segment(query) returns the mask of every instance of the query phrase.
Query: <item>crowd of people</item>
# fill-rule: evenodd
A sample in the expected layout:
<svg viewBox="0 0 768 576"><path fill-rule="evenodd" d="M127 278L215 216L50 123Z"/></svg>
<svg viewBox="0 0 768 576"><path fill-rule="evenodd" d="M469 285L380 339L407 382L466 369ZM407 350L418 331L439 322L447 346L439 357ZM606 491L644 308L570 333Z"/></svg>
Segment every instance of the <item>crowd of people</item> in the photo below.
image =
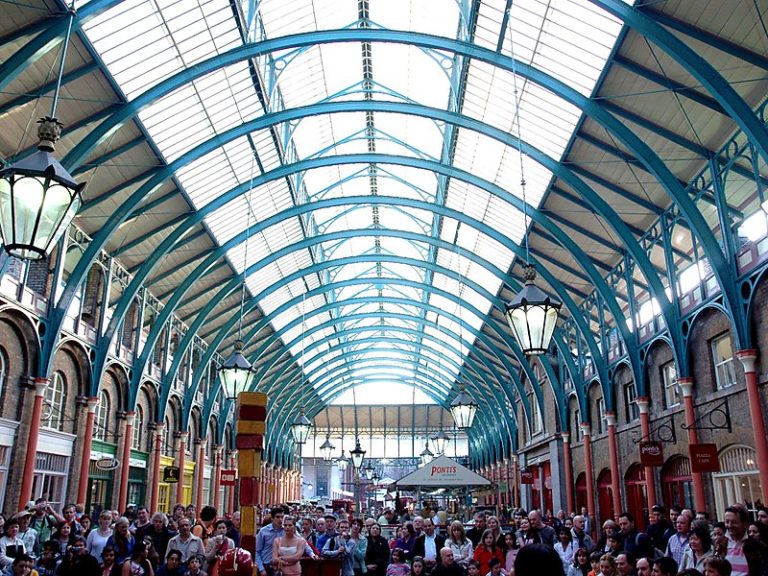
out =
<svg viewBox="0 0 768 576"><path fill-rule="evenodd" d="M65 505L60 514L44 499L40 498L6 520L0 514L0 571L7 576L217 576L218 562L225 552L239 544L239 512L227 520L219 518L216 510L209 506L203 507L198 516L196 506L175 505L172 514L152 513L144 506L133 507L123 514L105 509L95 519L79 512L74 504Z"/></svg>
<svg viewBox="0 0 768 576"><path fill-rule="evenodd" d="M477 511L468 527L459 520L451 520L444 512L397 516L391 509L376 515L356 517L341 509L331 513L322 508L276 506L265 512L256 539L254 565L259 576L301 576L302 561L334 560L339 576L622 576L768 576L768 511L760 507L751 522L746 508L737 505L727 508L721 523L703 513L674 507L668 511L656 505L651 511L647 527L641 532L630 512L603 523L599 532L588 515L558 513L554 518L537 511L514 510L505 526L496 516ZM176 505L171 514L153 513L143 506L121 513L103 510L94 520L69 504L59 514L43 499L38 499L7 520L0 515L0 568L5 576L218 576L225 553L240 546L240 518L238 512L223 520L214 508Z"/></svg>

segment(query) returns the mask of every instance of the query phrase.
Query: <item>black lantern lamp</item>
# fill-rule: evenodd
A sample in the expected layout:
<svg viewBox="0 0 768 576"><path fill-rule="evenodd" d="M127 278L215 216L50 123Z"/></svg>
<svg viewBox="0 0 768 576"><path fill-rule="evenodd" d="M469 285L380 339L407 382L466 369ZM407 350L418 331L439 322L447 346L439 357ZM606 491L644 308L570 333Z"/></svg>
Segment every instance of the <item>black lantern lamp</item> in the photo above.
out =
<svg viewBox="0 0 768 576"><path fill-rule="evenodd" d="M478 405L474 400L466 391L461 383L458 395L454 399L451 404L450 410L457 428L461 430L465 430L471 428L473 420L477 411Z"/></svg>
<svg viewBox="0 0 768 576"><path fill-rule="evenodd" d="M523 275L525 286L506 306L505 315L510 327L522 350L527 355L536 355L546 353L549 347L561 306L560 302L545 293L535 284L536 272L534 267L529 264L524 267Z"/></svg>
<svg viewBox="0 0 768 576"><path fill-rule="evenodd" d="M431 438L433 446L435 447L435 451L437 455L444 455L446 450L449 439L448 435L441 429L435 436Z"/></svg>
<svg viewBox="0 0 768 576"><path fill-rule="evenodd" d="M349 459L345 456L343 451L342 449L341 457L336 460L336 464L339 471L344 472L345 472L348 467L349 463Z"/></svg>
<svg viewBox="0 0 768 576"><path fill-rule="evenodd" d="M361 471L366 451L361 448L360 444L359 439L356 439L356 444L355 449L350 451L353 466L358 473Z"/></svg>
<svg viewBox="0 0 768 576"><path fill-rule="evenodd" d="M428 439L425 444L425 448L419 455L422 466L429 464L434 458L434 454L430 450L428 444Z"/></svg>
<svg viewBox="0 0 768 576"><path fill-rule="evenodd" d="M363 471L366 478L366 479L371 480L373 477L375 473L375 469L372 465L370 461L366 466Z"/></svg>
<svg viewBox="0 0 768 576"><path fill-rule="evenodd" d="M327 436L325 442L321 445L320 450L322 457L325 462L331 462L333 455L333 451L335 450L335 446L330 442L330 438L331 437Z"/></svg>
<svg viewBox="0 0 768 576"><path fill-rule="evenodd" d="M312 423L307 419L302 410L291 424L291 431L295 443L301 445L306 443L312 428Z"/></svg>
<svg viewBox="0 0 768 576"><path fill-rule="evenodd" d="M59 68L50 115L38 120L38 150L29 156L0 171L0 233L5 251L12 256L28 260L39 260L47 257L69 226L82 203L81 192L85 185L77 183L67 171L55 158L53 154L63 126L56 117L56 112L65 61L75 14L74 3L68 8L69 24L62 48Z"/></svg>
<svg viewBox="0 0 768 576"><path fill-rule="evenodd" d="M244 345L243 341L239 339L234 343L234 351L224 362L219 369L220 376L226 397L233 400L237 398L238 394L248 389L254 374L251 368L251 365L242 353Z"/></svg>

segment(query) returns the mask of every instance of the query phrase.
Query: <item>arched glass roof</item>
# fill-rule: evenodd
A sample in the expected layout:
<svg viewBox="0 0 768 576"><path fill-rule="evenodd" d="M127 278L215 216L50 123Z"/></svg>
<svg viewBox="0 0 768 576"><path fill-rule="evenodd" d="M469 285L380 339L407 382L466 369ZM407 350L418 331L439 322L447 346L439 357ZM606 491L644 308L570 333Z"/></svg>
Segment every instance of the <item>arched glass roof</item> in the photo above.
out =
<svg viewBox="0 0 768 576"><path fill-rule="evenodd" d="M227 356L240 335L256 371L258 389L266 390L287 421L304 406L314 413L345 397L351 387L415 386L444 408L464 384L481 403L480 434L503 437L519 425L513 407L519 402L530 416L523 380L548 380L564 394L565 381L608 381L608 366L626 360L642 381L639 349L649 322L663 329L680 324L677 298L712 278L727 308L737 297L716 207L722 203L736 224L756 213L763 198L750 171L764 172L768 143L764 127L765 9L747 0L737 0L725 16L704 0L655 3L606 0L93 0L76 2L73 44L65 68L60 116L68 128L57 152L76 177L89 183L76 225L85 235L80 259L68 262L52 328L58 333L92 263L107 253L126 273L113 291L97 373L133 301L150 302L143 348L130 360L135 390L166 325L179 332L179 354L159 370L165 386L178 379L184 354L193 352L201 367ZM24 155L32 144L28 118L52 90L51 77L68 21L63 2L6 3L0 32L2 152L7 162ZM521 267L527 257L539 269L539 285L565 303L552 355L532 364L521 355L503 319L503 305L521 288ZM733 162L736 172L722 194L703 173L713 164ZM678 355L683 349L683 335L668 335ZM744 153L728 159L729 138ZM188 377L191 391L201 379L196 370ZM245 311L242 331L237 328L241 301ZM521 246L528 228L529 252Z"/></svg>

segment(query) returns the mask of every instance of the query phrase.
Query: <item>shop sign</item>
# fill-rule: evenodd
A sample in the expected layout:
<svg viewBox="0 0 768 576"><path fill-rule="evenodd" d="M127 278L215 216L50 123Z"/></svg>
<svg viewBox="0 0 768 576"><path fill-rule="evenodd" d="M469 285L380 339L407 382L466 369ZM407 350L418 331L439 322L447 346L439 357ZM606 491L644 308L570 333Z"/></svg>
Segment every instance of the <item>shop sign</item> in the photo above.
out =
<svg viewBox="0 0 768 576"><path fill-rule="evenodd" d="M534 474L532 470L527 469L520 471L520 484L534 484Z"/></svg>
<svg viewBox="0 0 768 576"><path fill-rule="evenodd" d="M223 486L236 486L236 469L222 469L221 471L220 484Z"/></svg>
<svg viewBox="0 0 768 576"><path fill-rule="evenodd" d="M109 471L116 469L120 464L119 460L111 456L107 456L98 459L95 463L95 467L100 470Z"/></svg>
<svg viewBox="0 0 768 576"><path fill-rule="evenodd" d="M164 467L163 476L163 483L178 483L180 478L179 467L175 466Z"/></svg>
<svg viewBox="0 0 768 576"><path fill-rule="evenodd" d="M717 444L689 444L691 467L692 473L715 472L720 472Z"/></svg>
<svg viewBox="0 0 768 576"><path fill-rule="evenodd" d="M662 445L660 442L651 441L647 442L642 442L639 444L640 454L640 461L643 466L652 467L661 467L664 463L664 458Z"/></svg>

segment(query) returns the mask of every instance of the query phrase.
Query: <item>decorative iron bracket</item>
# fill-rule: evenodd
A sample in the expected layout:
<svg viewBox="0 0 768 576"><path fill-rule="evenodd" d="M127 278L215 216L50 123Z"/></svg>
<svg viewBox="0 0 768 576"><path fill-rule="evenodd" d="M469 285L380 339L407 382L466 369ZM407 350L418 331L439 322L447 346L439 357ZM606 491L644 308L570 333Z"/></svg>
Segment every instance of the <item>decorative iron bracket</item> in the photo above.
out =
<svg viewBox="0 0 768 576"><path fill-rule="evenodd" d="M732 433L732 427L728 403L726 398L719 404L713 407L705 413L700 416L694 421L692 425L682 424L681 427L684 430L726 430Z"/></svg>
<svg viewBox="0 0 768 576"><path fill-rule="evenodd" d="M656 424L653 428L649 429L649 433L647 435L638 437L638 430L633 431L633 441L636 445L642 442L655 441L666 443L676 443L676 435L673 415L671 415L663 421Z"/></svg>

